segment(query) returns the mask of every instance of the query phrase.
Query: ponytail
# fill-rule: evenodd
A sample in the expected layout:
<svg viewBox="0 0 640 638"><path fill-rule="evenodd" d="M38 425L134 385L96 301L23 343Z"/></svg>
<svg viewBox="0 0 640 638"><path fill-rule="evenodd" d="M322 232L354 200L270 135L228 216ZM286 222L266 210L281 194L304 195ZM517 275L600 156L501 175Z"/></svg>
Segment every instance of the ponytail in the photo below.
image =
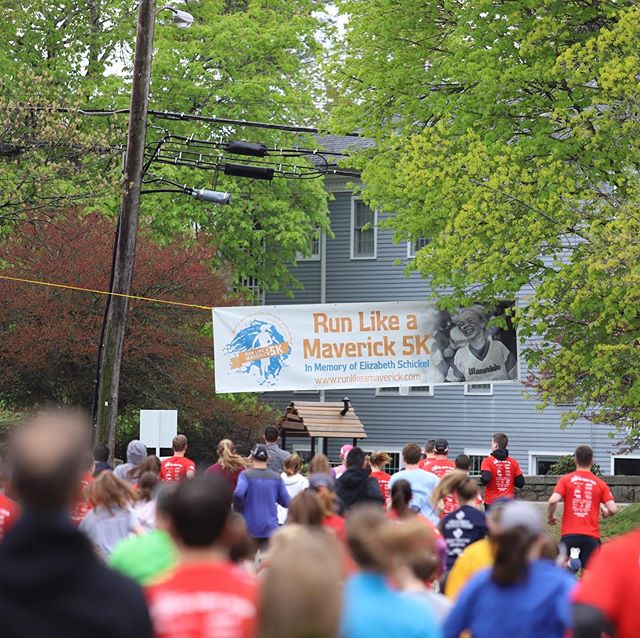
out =
<svg viewBox="0 0 640 638"><path fill-rule="evenodd" d="M503 586L514 585L525 580L528 569L528 554L536 538L523 527L515 527L496 536L495 541L495 559L491 577L496 584Z"/></svg>
<svg viewBox="0 0 640 638"><path fill-rule="evenodd" d="M453 494L459 496L460 500L465 502L477 497L479 490L477 482L462 471L453 471L442 477L433 492L431 498L434 505L437 505L442 499Z"/></svg>
<svg viewBox="0 0 640 638"><path fill-rule="evenodd" d="M234 443L228 439L222 439L217 447L218 458L218 462L226 471L233 473L246 469L247 463L244 458L237 454Z"/></svg>
<svg viewBox="0 0 640 638"><path fill-rule="evenodd" d="M409 482L403 479L401 479L393 483L391 490L391 510L395 512L399 518L404 518L413 513L409 506L409 504L412 499L413 495L411 486Z"/></svg>

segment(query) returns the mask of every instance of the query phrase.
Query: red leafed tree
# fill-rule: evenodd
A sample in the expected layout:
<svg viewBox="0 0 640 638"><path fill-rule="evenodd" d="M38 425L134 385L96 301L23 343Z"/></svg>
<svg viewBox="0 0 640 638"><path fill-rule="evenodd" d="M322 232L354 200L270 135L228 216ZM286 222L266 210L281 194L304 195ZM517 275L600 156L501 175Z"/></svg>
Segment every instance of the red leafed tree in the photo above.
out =
<svg viewBox="0 0 640 638"><path fill-rule="evenodd" d="M51 401L91 407L95 385L97 354L106 296L92 293L0 280L0 398L13 407L24 408ZM249 432L259 423L261 410L239 414L235 405L216 397L213 390L211 315L207 310L175 306L134 299L130 305L120 390L120 413L136 408L178 409L183 421L218 424L223 430L226 420ZM0 261L5 265L0 274L99 290L108 289L114 232L114 222L99 213L84 214L76 210L63 210L47 225L22 224L0 247ZM187 242L183 237L168 245L159 245L143 232L139 235L133 286L136 295L207 306L223 305L228 299L229 278L211 271L212 248L206 242Z"/></svg>

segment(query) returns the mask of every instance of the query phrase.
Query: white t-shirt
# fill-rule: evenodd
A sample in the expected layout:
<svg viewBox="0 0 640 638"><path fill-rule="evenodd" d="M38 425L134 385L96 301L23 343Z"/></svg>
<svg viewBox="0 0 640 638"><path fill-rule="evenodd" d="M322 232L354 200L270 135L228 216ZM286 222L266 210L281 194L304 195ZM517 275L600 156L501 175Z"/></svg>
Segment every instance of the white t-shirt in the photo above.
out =
<svg viewBox="0 0 640 638"><path fill-rule="evenodd" d="M512 378L506 365L511 355L507 347L501 341L490 340L488 350L486 356L482 359L477 358L468 345L463 347L457 351L454 357L454 364L459 373L463 375L465 381L470 382L478 382L508 380Z"/></svg>
<svg viewBox="0 0 640 638"><path fill-rule="evenodd" d="M309 482L307 478L300 474L289 476L284 472L282 472L281 476L285 484L286 489L289 495L291 500L296 496L309 487ZM278 504L277 508L278 510L278 521L280 525L285 524L288 514L288 508L285 508Z"/></svg>

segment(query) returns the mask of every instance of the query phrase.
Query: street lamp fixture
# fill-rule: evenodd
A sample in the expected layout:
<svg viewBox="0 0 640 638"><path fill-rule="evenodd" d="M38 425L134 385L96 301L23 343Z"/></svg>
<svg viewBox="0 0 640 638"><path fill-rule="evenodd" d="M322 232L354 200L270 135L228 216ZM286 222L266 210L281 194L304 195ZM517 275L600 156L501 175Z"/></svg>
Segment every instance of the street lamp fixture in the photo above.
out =
<svg viewBox="0 0 640 638"><path fill-rule="evenodd" d="M170 10L173 14L173 22L178 28L185 29L191 27L194 21L194 17L189 13L185 11L177 9L173 7L169 6L165 6L160 10Z"/></svg>

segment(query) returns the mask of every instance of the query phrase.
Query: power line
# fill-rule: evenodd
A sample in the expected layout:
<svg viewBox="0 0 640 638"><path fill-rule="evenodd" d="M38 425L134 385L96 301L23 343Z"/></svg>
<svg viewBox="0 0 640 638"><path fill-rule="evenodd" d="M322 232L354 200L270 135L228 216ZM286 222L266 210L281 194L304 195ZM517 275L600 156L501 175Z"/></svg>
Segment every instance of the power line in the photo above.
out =
<svg viewBox="0 0 640 638"><path fill-rule="evenodd" d="M308 127L284 124L276 124L257 121L215 117L167 111L149 110L148 114L159 119L175 121L195 121L221 125L243 126L257 128L292 132L318 134L328 134L328 132L315 127ZM42 107L26 105L21 107L4 107L8 110L24 110L36 112L40 111L62 113L74 113L89 116L109 116L123 114L129 114L129 108L117 109L75 109L64 107ZM344 137L361 137L359 133L351 132L340 135Z"/></svg>

